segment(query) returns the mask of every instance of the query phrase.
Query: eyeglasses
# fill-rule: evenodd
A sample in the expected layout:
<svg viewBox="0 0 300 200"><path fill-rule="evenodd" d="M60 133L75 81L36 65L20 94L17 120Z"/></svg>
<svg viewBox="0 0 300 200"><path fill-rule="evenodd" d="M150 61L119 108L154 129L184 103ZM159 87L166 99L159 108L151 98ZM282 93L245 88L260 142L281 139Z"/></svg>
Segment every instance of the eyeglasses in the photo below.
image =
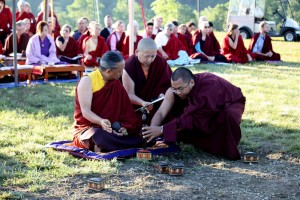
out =
<svg viewBox="0 0 300 200"><path fill-rule="evenodd" d="M209 26L205 26L204 28L211 28Z"/></svg>
<svg viewBox="0 0 300 200"><path fill-rule="evenodd" d="M171 87L172 92L176 93L177 94L181 94L185 88L189 85L190 81L184 86L182 86L176 89L176 88Z"/></svg>

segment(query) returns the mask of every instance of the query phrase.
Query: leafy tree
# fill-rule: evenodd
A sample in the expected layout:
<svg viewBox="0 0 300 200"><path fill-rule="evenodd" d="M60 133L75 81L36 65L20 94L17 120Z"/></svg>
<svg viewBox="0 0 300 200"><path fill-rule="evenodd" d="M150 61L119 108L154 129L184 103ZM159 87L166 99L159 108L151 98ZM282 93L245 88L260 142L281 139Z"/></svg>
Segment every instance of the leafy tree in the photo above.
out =
<svg viewBox="0 0 300 200"><path fill-rule="evenodd" d="M227 13L228 11L229 1L228 3L222 4L218 4L214 7L213 8L209 6L202 11L201 10L201 15L203 15L207 17L209 21L213 22L214 26L214 30L215 29L219 31L223 31L225 30Z"/></svg>
<svg viewBox="0 0 300 200"><path fill-rule="evenodd" d="M175 0L155 0L151 5L152 9L156 15L162 16L164 21L167 22L175 19L179 20L179 23L185 23L189 21L194 21L196 18L195 14L194 9L185 4L183 4Z"/></svg>

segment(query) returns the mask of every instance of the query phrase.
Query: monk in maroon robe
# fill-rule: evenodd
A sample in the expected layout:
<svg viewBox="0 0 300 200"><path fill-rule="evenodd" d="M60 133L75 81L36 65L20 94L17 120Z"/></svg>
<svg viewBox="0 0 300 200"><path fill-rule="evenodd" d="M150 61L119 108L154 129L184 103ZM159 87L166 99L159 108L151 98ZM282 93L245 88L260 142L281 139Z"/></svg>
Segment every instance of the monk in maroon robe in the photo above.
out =
<svg viewBox="0 0 300 200"><path fill-rule="evenodd" d="M242 37L239 33L240 33L237 25L235 24L231 24L229 28L229 32L225 37L223 41L223 44L222 53L226 58L229 62L238 63L247 63L253 60L252 52L251 54L245 47L244 44Z"/></svg>
<svg viewBox="0 0 300 200"><path fill-rule="evenodd" d="M28 7L29 5L24 1L19 1L18 4L19 11L16 12L16 21L27 19L29 19L30 23L30 28L29 33L30 31L29 35L31 35L35 34L36 30L36 23L35 16L30 12L26 12L27 5Z"/></svg>
<svg viewBox="0 0 300 200"><path fill-rule="evenodd" d="M209 34L209 22L207 21L203 21L203 22L199 24L199 29L195 31L193 36L193 40L192 40L194 48L196 52L189 57L193 58L197 58L201 59L201 62L207 62L205 61L216 62L227 62L227 60L223 55L222 56L220 51L216 52L214 49L214 44L212 39Z"/></svg>
<svg viewBox="0 0 300 200"><path fill-rule="evenodd" d="M86 38L90 36L90 31L88 30L83 34L81 35L77 41L77 46L79 50L79 52L83 54L83 42L85 39Z"/></svg>
<svg viewBox="0 0 300 200"><path fill-rule="evenodd" d="M221 47L217 39L214 34L214 30L213 23L211 22L209 22L209 29L208 34L210 37L212 41L214 54L220 54L221 52Z"/></svg>
<svg viewBox="0 0 300 200"><path fill-rule="evenodd" d="M125 69L122 78L123 85L126 90L128 94L132 104L137 108L143 106L150 110L149 123L151 119L158 107L159 106L154 105L154 110L152 106L147 107L151 101L156 100L159 96L163 96L166 91L170 86L170 78L172 72L165 59L158 55L157 54L157 48L155 43L152 39L148 38L144 38L139 42L137 50L135 55L129 57L125 64Z"/></svg>
<svg viewBox="0 0 300 200"><path fill-rule="evenodd" d="M127 60L129 56L129 48L130 44L129 46L130 38L129 40L130 36L128 35L127 34L123 42L122 51L124 59ZM134 36L133 41L134 39L134 52L136 51L137 47L138 44L141 39L143 39L143 37L139 35L138 34L138 25L137 21L134 20ZM129 30L129 23L127 29Z"/></svg>
<svg viewBox="0 0 300 200"><path fill-rule="evenodd" d="M53 12L53 16L55 19L55 30L56 32L60 32L61 28L60 24L59 23L58 19L55 13L56 12ZM36 24L37 23L41 21L43 21L43 19L44 11L43 13L44 5L43 6L44 2L41 3L41 8L42 10L38 15ZM52 17L52 13L49 5L49 17Z"/></svg>
<svg viewBox="0 0 300 200"><path fill-rule="evenodd" d="M201 73L193 75L189 69L182 67L176 69L172 75L171 82L172 87L166 92L165 98L159 109L156 113L151 122L151 126L144 128L143 136L150 141L162 134L165 141L173 142L180 141L191 144L200 149L214 155L221 156L231 160L236 160L240 159L240 154L237 147L241 137L241 133L240 124L246 100L240 89L222 78L210 73ZM163 120L171 110L174 119L163 125Z"/></svg>
<svg viewBox="0 0 300 200"><path fill-rule="evenodd" d="M104 38L100 36L101 29L99 24L96 23L91 26L90 31L91 35L85 38L83 42L83 49L84 55L82 59L82 63L83 62L85 66L99 66L99 60L108 49Z"/></svg>
<svg viewBox="0 0 300 200"><path fill-rule="evenodd" d="M9 8L9 7L6 6L6 1L4 0L0 0L0 41L2 44L4 46L7 35L10 34L12 27L12 14Z"/></svg>
<svg viewBox="0 0 300 200"><path fill-rule="evenodd" d="M125 65L123 57L117 52L110 51L104 54L101 60L101 67L81 79L76 89L75 104L75 110L74 114L75 124L73 132L73 145L93 151L99 148L101 152L105 152L129 148L140 147L142 141L139 135L140 127L137 127L137 119L133 109L130 105L130 101L126 92L119 80ZM119 125L116 126L116 121Z"/></svg>
<svg viewBox="0 0 300 200"><path fill-rule="evenodd" d="M267 22L266 21L262 21L260 24L260 33L256 33L252 38L249 47L249 51L253 53L256 61L280 61L280 54L274 52L273 50L270 36L268 36L269 28L269 26Z"/></svg>
<svg viewBox="0 0 300 200"><path fill-rule="evenodd" d="M109 50L114 51L119 51L120 53L124 52L122 50L124 40L126 35L125 34L125 23L123 21L119 20L115 23L115 27L116 26L114 31L107 39L107 45Z"/></svg>
<svg viewBox="0 0 300 200"><path fill-rule="evenodd" d="M16 23L16 27L17 43L17 53L24 53L24 57L25 55L25 53L30 36L26 33L24 33L25 31L25 23L22 21L20 21ZM8 55L13 52L13 33L11 33L7 38L6 40L4 50L5 48L5 55L9 56Z"/></svg>

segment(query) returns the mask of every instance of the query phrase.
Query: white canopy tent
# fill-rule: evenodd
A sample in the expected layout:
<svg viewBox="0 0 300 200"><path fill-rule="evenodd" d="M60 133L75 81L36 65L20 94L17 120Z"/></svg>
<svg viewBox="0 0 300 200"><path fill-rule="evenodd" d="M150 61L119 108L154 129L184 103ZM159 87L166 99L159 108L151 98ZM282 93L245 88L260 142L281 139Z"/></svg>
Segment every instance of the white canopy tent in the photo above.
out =
<svg viewBox="0 0 300 200"><path fill-rule="evenodd" d="M129 23L130 24L129 29L129 34L130 32L129 39L130 43L129 48L129 55L132 55L134 50L134 42L132 38L134 38L134 27L133 23L134 19L134 0L128 0ZM14 51L13 52L14 58L17 58L17 47L16 28L16 0L13 0L12 12L13 14L13 47ZM13 63L14 67L14 76L15 84L17 87L18 83L18 76L17 59L14 59ZM49 9L48 11L49 0L44 0L44 10L45 10L43 18L46 22L48 18ZM52 10L53 12L53 6L54 0L50 0ZM98 4L98 0L95 0L97 4Z"/></svg>

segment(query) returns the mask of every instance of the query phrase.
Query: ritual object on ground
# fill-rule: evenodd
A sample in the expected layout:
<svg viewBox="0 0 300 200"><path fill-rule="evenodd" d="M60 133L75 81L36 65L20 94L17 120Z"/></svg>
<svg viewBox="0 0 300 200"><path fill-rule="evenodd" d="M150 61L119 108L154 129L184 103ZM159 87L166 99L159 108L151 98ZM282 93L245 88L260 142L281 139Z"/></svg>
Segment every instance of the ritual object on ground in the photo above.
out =
<svg viewBox="0 0 300 200"><path fill-rule="evenodd" d="M244 162L249 163L257 163L259 161L259 157L258 154L257 154L253 152L246 152L244 155L243 160Z"/></svg>
<svg viewBox="0 0 300 200"><path fill-rule="evenodd" d="M101 178L90 178L88 181L88 188L92 190L99 191L103 190L105 187L105 179Z"/></svg>

